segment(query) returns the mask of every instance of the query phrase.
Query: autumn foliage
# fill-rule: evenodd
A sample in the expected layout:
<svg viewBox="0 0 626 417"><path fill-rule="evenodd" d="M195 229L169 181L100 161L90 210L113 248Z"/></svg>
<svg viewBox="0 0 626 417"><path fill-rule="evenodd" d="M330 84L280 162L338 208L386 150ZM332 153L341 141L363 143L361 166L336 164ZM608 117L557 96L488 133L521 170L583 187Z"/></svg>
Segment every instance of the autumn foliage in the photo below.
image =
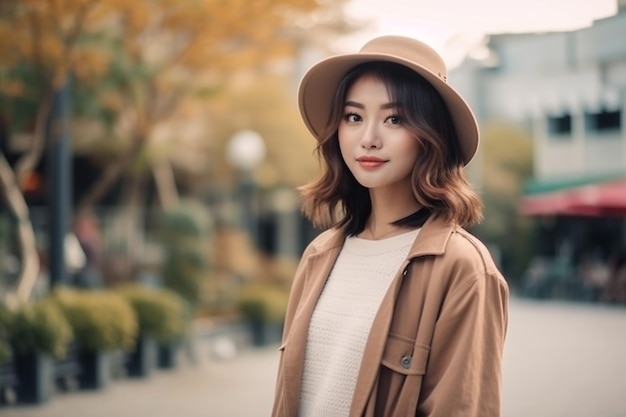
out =
<svg viewBox="0 0 626 417"><path fill-rule="evenodd" d="M342 2L303 0L0 0L0 135L10 142L15 134L28 138L26 147L14 152L10 161L0 153L0 190L16 218L24 219L19 234L22 269L20 283L28 282L22 294L27 294L36 274L37 255L27 206L22 195L46 148L46 142L55 139L49 128L55 94L68 86L72 97L71 130L75 150L87 143L92 154L105 157L100 177L92 179L92 185L75 212L92 207L139 162L146 172L155 171L155 177L166 178L169 164L167 151L147 156L150 142L168 141L176 130L171 127L192 113L196 119L204 119L197 103L209 100L224 86L226 78L243 69L255 68L282 57L293 57L298 47L294 31L302 31L297 22L316 22L316 15ZM161 197L162 204L174 200Z"/></svg>
<svg viewBox="0 0 626 417"><path fill-rule="evenodd" d="M18 181L22 186L41 155L45 138L45 124L49 116L51 96L72 77L74 94L79 95L74 106L75 118L90 118L100 125L98 142L116 144L113 157L114 162L94 185L91 195L86 197L85 205L94 204L122 175L131 162L141 153L159 125L175 118L187 107L190 100L204 99L223 84L224 77L235 71L295 53L295 42L289 31L294 21L321 8L315 0L196 0L192 1L164 0L3 0L0 4L0 109L11 131L27 130L33 137L33 147L16 166ZM25 102L18 110L14 102Z"/></svg>

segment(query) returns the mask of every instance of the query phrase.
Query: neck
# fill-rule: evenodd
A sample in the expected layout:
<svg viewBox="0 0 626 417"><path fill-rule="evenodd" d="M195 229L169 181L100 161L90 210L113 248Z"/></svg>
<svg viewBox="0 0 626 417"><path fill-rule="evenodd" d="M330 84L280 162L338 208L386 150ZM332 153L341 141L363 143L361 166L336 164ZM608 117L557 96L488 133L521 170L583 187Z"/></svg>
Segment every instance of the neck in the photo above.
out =
<svg viewBox="0 0 626 417"><path fill-rule="evenodd" d="M373 239L379 239L383 237L389 237L404 231L402 228L392 224L392 223L409 215L417 211L421 208L420 204L415 200L411 192L392 190L389 193L384 190L374 189L370 189L370 197L372 208L370 216L365 226L364 236Z"/></svg>

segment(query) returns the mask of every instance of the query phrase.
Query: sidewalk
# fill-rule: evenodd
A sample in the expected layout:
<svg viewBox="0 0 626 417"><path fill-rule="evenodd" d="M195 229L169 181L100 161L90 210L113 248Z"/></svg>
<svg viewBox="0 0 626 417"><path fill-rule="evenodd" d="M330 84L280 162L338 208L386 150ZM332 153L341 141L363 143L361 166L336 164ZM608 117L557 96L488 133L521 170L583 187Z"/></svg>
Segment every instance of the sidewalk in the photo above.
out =
<svg viewBox="0 0 626 417"><path fill-rule="evenodd" d="M266 416L270 414L273 397L273 376L276 371L278 357L277 346L271 346L259 349L246 348L231 359L216 359L211 354L211 347L208 341L200 343L197 347L200 359L197 365L184 361L182 366L172 371L156 371L147 379L125 379L113 381L105 390L61 393L54 395L48 403L38 406L15 406L0 409L0 415L4 417L203 417L225 417Z"/></svg>
<svg viewBox="0 0 626 417"><path fill-rule="evenodd" d="M502 417L626 417L626 403L624 399L626 336L626 308L611 306L511 299L509 329L505 350ZM213 355L218 338L204 338L196 344L199 363L196 367L186 362L175 371L157 371L147 379L125 379L114 381L105 391L75 392L55 395L50 402L38 407L10 407L0 410L1 417L265 417L270 415L278 358L277 345L255 350L245 344L233 358L220 360ZM228 344L223 344L222 353L228 353Z"/></svg>

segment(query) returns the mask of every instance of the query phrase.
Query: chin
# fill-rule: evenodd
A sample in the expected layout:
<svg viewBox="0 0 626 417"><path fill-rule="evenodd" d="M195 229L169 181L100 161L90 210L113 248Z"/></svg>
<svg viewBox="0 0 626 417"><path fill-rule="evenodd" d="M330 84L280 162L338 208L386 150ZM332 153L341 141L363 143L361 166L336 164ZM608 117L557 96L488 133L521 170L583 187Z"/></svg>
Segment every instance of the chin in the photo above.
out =
<svg viewBox="0 0 626 417"><path fill-rule="evenodd" d="M366 188L371 189L382 187L386 185L380 182L381 181L364 180L357 178L356 178L358 183L362 186Z"/></svg>

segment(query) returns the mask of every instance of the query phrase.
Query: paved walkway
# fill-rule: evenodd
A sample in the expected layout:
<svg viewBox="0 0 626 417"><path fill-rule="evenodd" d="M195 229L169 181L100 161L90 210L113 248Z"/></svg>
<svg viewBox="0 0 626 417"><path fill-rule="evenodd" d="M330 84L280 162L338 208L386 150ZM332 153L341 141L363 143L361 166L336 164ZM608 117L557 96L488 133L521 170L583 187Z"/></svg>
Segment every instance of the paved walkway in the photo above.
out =
<svg viewBox="0 0 626 417"><path fill-rule="evenodd" d="M504 380L503 417L626 417L626 308L591 305L513 300L511 304L509 331L505 355ZM127 380L116 381L104 391L88 392L75 392L57 395L47 404L37 407L14 407L0 410L0 416L13 417L260 417L269 415L277 362L276 346L262 349L245 349L232 359L222 360L212 359L210 354L212 345L205 343L199 346L200 364L194 367L188 364L172 372L159 371L147 380Z"/></svg>
<svg viewBox="0 0 626 417"><path fill-rule="evenodd" d="M559 302L538 302L513 300L511 304L509 328L505 352L504 377L503 417L626 417L626 306L619 307L585 304L574 304Z"/></svg>
<svg viewBox="0 0 626 417"><path fill-rule="evenodd" d="M82 391L57 394L47 403L40 406L22 406L0 409L0 416L5 417L222 417L265 416L270 414L273 391L273 381L277 363L277 345L261 349L246 349L233 358L225 360L205 359L198 365L193 366L188 363L173 371L159 371L144 379L124 379L115 381L103 391ZM206 358L210 355L210 347L206 344L205 348Z"/></svg>

